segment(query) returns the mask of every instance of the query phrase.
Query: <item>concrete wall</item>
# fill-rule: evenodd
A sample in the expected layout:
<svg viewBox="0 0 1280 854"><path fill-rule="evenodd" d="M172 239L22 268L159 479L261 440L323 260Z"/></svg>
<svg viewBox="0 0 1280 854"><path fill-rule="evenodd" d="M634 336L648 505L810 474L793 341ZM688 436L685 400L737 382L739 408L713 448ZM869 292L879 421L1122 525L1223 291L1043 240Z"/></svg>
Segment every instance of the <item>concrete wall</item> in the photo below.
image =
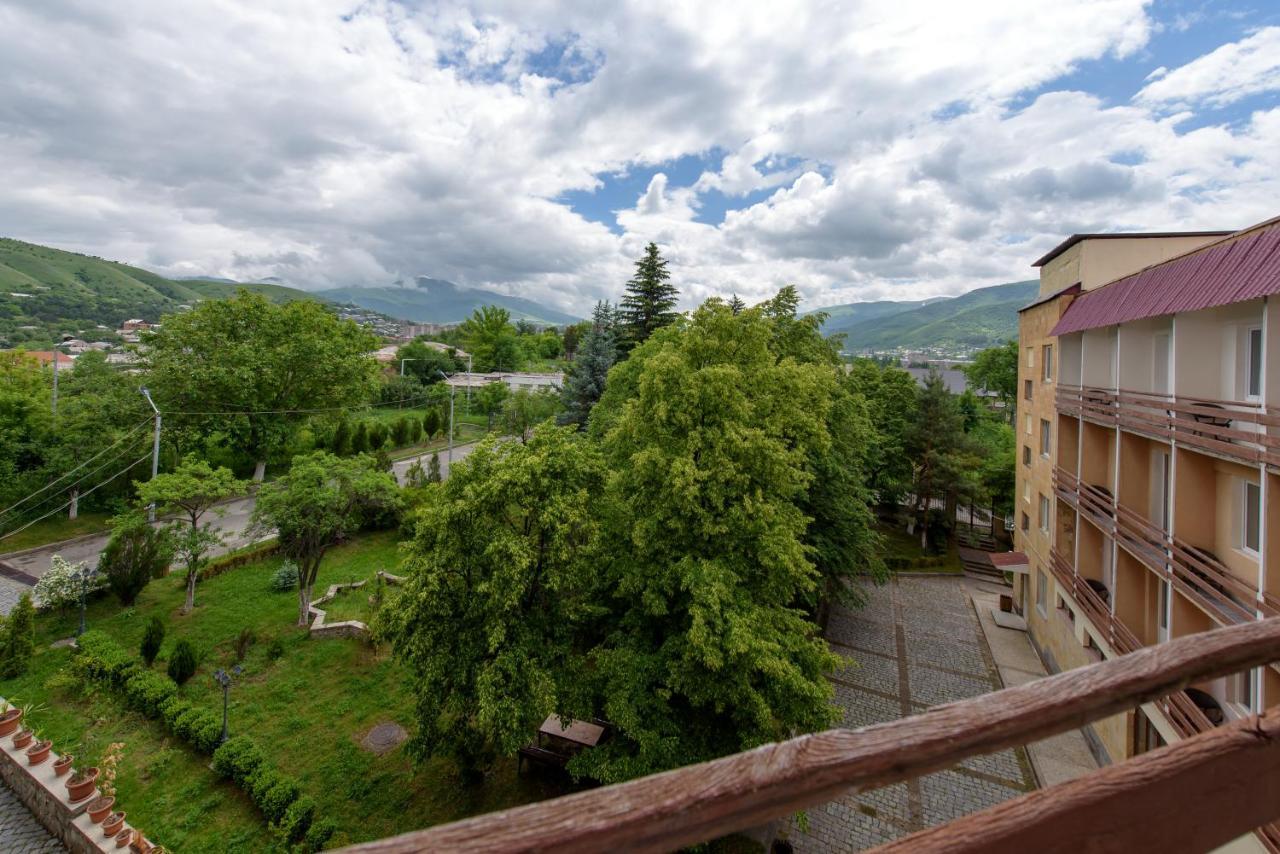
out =
<svg viewBox="0 0 1280 854"><path fill-rule="evenodd" d="M1080 281L1084 290L1093 289L1152 265L1166 260L1218 239L1214 237L1195 236L1171 237L1142 237L1086 240L1077 245L1083 250L1080 265Z"/></svg>

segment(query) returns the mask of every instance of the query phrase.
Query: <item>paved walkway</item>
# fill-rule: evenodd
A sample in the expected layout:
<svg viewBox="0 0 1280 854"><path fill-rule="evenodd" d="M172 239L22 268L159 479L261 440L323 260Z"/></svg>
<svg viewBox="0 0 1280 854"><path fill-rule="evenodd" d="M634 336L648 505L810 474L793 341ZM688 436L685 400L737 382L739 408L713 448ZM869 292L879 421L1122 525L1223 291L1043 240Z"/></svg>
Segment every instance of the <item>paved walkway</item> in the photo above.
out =
<svg viewBox="0 0 1280 854"><path fill-rule="evenodd" d="M826 634L833 650L849 662L833 676L837 704L845 710L843 726L856 728L908 716L933 706L1001 689L1002 683L962 578L897 576L885 586L867 588L869 604L862 610L835 610ZM860 794L853 793L807 812L807 830L793 825L788 837L798 852L843 852L860 850L980 810L1034 789L1035 779L1024 750L1014 749L969 759L954 768Z"/></svg>
<svg viewBox="0 0 1280 854"><path fill-rule="evenodd" d="M68 850L47 832L36 820L12 791L0 783L0 850L9 854L59 854Z"/></svg>

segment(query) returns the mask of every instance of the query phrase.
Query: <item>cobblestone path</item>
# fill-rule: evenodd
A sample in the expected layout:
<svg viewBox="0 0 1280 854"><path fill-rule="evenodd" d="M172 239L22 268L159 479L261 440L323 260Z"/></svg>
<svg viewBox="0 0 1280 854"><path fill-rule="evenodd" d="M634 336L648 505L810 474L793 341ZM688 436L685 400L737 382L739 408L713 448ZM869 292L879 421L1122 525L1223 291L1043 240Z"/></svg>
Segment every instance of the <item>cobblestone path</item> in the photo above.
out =
<svg viewBox="0 0 1280 854"><path fill-rule="evenodd" d="M9 854L62 854L67 850L45 830L11 790L0 782L0 850Z"/></svg>
<svg viewBox="0 0 1280 854"><path fill-rule="evenodd" d="M843 726L855 728L908 716L933 706L1001 689L1002 685L961 578L897 576L885 586L868 588L869 605L858 611L835 609L826 632L831 649L849 662L833 676L836 703L844 710ZM951 769L860 794L850 794L807 812L807 829L802 831L793 821L788 837L797 852L844 852L861 850L993 805L1033 789L1035 780L1024 752L1020 748L970 759Z"/></svg>

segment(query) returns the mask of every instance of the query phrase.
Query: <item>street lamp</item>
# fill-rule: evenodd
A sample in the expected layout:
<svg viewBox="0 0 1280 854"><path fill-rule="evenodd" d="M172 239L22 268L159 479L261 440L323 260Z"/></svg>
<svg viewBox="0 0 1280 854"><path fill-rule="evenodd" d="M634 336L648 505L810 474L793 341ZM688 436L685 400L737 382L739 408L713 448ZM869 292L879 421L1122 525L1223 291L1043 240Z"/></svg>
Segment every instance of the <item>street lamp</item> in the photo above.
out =
<svg viewBox="0 0 1280 854"><path fill-rule="evenodd" d="M86 630L86 608L87 594L90 588L92 580L97 574L96 568L92 569L86 565L81 569L77 575L80 581L79 594L80 616L79 626L76 635L79 638Z"/></svg>
<svg viewBox="0 0 1280 854"><path fill-rule="evenodd" d="M421 359L413 357L400 358L400 375L403 379L405 375L405 363L408 361L422 360ZM403 400L402 398L397 408L403 408Z"/></svg>
<svg viewBox="0 0 1280 854"><path fill-rule="evenodd" d="M228 724L228 696L233 674L237 676L241 674L242 670L241 665L234 665L231 674L220 668L213 674L213 678L222 688L224 701L222 733L220 739L220 743L224 743L229 739Z"/></svg>
<svg viewBox="0 0 1280 854"><path fill-rule="evenodd" d="M446 382L450 389L450 415L449 426L448 449L448 464L451 470L454 432L454 399L456 390L453 385L449 383L449 376L437 368L438 372ZM470 376L468 376L468 383L470 383Z"/></svg>

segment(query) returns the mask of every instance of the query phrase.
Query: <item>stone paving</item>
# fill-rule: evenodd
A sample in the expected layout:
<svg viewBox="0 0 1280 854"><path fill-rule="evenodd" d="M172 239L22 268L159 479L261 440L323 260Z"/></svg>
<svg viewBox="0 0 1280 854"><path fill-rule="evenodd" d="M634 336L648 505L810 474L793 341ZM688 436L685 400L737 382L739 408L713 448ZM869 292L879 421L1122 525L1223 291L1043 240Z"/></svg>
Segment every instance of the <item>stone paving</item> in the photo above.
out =
<svg viewBox="0 0 1280 854"><path fill-rule="evenodd" d="M37 821L12 791L0 782L0 850L9 854L61 854L67 849L46 831Z"/></svg>
<svg viewBox="0 0 1280 854"><path fill-rule="evenodd" d="M931 707L1003 688L962 577L896 576L888 585L867 588L868 604L861 610L835 609L826 632L831 649L849 662L832 676L836 704L844 710L843 726L855 728L904 717ZM862 793L851 793L807 813L805 822L794 821L787 835L797 852L855 852L985 808L1034 789L1034 778L1024 750L1016 749L968 759L956 767L913 780Z"/></svg>

